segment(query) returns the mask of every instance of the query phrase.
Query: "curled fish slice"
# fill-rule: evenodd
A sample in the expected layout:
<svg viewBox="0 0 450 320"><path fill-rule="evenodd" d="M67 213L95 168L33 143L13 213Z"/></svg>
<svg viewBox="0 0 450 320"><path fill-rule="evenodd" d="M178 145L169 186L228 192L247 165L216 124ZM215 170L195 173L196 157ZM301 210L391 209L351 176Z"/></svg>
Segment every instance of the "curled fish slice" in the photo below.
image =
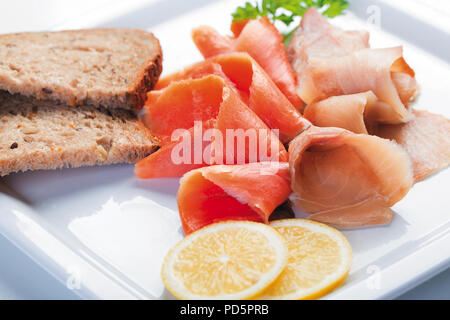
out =
<svg viewBox="0 0 450 320"><path fill-rule="evenodd" d="M209 58L221 54L236 52L246 52L255 59L268 74L274 82L296 108L301 108L303 104L295 90L296 86L296 79L295 74L288 60L286 51L283 42L283 37L267 17L257 19L249 20L233 23L231 27L235 37L221 36L217 31L212 28L205 26L195 28L192 32L192 38L197 47L205 58Z"/></svg>
<svg viewBox="0 0 450 320"><path fill-rule="evenodd" d="M223 98L223 92L226 85L222 78L212 75L201 79L181 81L174 83L163 89L156 91L152 91L148 93L148 99L145 105L144 112L141 118L146 127L150 129L151 133L160 139L164 143L171 140L171 136L176 129L189 129L193 127L195 121L205 121L217 118Z"/></svg>
<svg viewBox="0 0 450 320"><path fill-rule="evenodd" d="M287 199L290 193L289 170L289 163L265 162L230 166L224 165L212 166L194 170L184 175L180 182L177 198L181 221L186 235L211 223L228 220L247 220L268 223L269 217L274 210Z"/></svg>
<svg viewBox="0 0 450 320"><path fill-rule="evenodd" d="M389 208L405 196L413 184L413 180L411 164L407 155L396 143L378 137L361 134L355 134L347 130L336 128L320 128L314 126L304 132L291 142L289 146L289 157L292 189L294 193L291 199L296 205L306 213L311 214L310 218L329 223L337 226L352 227L387 223L389 215L383 208Z"/></svg>
<svg viewBox="0 0 450 320"><path fill-rule="evenodd" d="M392 209L386 205L383 199L373 198L356 204L349 207L339 208L319 212L311 215L309 219L321 222L326 224L335 226L340 229L350 229L365 226L383 225L388 224L394 219L394 213Z"/></svg>
<svg viewBox="0 0 450 320"><path fill-rule="evenodd" d="M143 117L144 122L151 132L161 140L161 148L136 164L135 172L138 177L144 179L163 177L179 177L193 169L215 164L239 164L263 161L281 161L286 162L288 158L287 151L276 135L239 97L222 79L216 76L209 76L201 79L191 79L172 83L157 93L157 97L148 103Z"/></svg>
<svg viewBox="0 0 450 320"><path fill-rule="evenodd" d="M404 60L402 48L374 49L369 49L369 34L364 31L345 31L332 25L315 9L311 8L307 10L301 21L301 25L295 33L288 49L289 59L298 77L297 92L307 104L320 101L331 97L372 91L384 105L379 104L380 110L376 113L379 122L388 123L400 123L410 121L413 117L409 105L416 97L419 91L414 72Z"/></svg>
<svg viewBox="0 0 450 320"><path fill-rule="evenodd" d="M376 134L384 138L394 140L407 152L411 159L414 171L414 178L416 182L421 181L436 172L449 166L450 164L450 121L443 116L420 110L414 111L415 118L411 121L405 124L393 125L382 125L377 129Z"/></svg>
<svg viewBox="0 0 450 320"><path fill-rule="evenodd" d="M278 130L280 138L283 142L288 142L309 126L309 122L305 120L299 112L283 94L273 82L267 74L258 64L255 60L245 53L232 53L217 56L191 66L162 78L157 85L158 89L168 88L175 82L191 79L198 79L213 74L222 78L225 83L236 92L243 101L272 129ZM149 99L153 96L150 92Z"/></svg>
<svg viewBox="0 0 450 320"><path fill-rule="evenodd" d="M450 121L442 116L419 110L413 112L415 118L404 124L389 125L389 124L377 124L377 116L385 106L377 100L372 92L358 94L332 97L319 102L308 105L305 111L305 117L318 127L339 127L357 133L373 134L383 138L396 141L408 154L411 159L414 172L414 178L415 182L421 181L436 172L450 166Z"/></svg>
<svg viewBox="0 0 450 320"><path fill-rule="evenodd" d="M309 8L303 16L299 27L294 34L288 48L288 54L289 60L293 66L296 73L301 74L309 62L309 58L320 58L343 56L362 49L369 48L369 33L365 31L345 31L330 24L326 18L317 10L313 8Z"/></svg>
<svg viewBox="0 0 450 320"><path fill-rule="evenodd" d="M241 164L245 163L266 161L287 162L288 158L287 152L275 133L249 108L230 90L224 92L224 101L221 106L217 119L216 126L217 131L220 132L220 137L216 136L213 142L214 156L214 163L219 164Z"/></svg>
<svg viewBox="0 0 450 320"><path fill-rule="evenodd" d="M185 173L211 164L213 156L211 146L211 141L204 141L201 136L196 136L193 127L185 132L186 136L180 136L180 140L170 141L166 142L160 149L136 163L134 171L136 176L141 179L165 178L170 177L180 177ZM216 120L209 120L201 123L201 130L204 131L215 128ZM183 150L179 150L181 145L181 139L187 139L184 141L189 141L188 154L183 154ZM194 152L198 152L197 158Z"/></svg>
<svg viewBox="0 0 450 320"><path fill-rule="evenodd" d="M371 127L377 120L377 116L382 110L383 107L371 90L367 92L341 96L334 96L321 101L310 104L305 108L304 116L315 125L321 127L336 127L345 129L356 133L369 134L367 126Z"/></svg>
<svg viewBox="0 0 450 320"><path fill-rule="evenodd" d="M298 91L305 102L310 103L318 101L334 96L353 94L371 91L376 95L377 99L391 108L383 108L383 113L378 113L379 122L395 124L409 121L413 118L412 112L408 104L410 100L414 98L418 89L417 84L413 76L407 73L402 73L400 85L394 81L400 77L392 77L391 67L399 61L403 61L402 56L402 47L384 49L363 49L341 57L321 59L311 59L310 63L299 77L300 84ZM404 70L409 71L409 67L404 66ZM410 86L405 87L406 81Z"/></svg>

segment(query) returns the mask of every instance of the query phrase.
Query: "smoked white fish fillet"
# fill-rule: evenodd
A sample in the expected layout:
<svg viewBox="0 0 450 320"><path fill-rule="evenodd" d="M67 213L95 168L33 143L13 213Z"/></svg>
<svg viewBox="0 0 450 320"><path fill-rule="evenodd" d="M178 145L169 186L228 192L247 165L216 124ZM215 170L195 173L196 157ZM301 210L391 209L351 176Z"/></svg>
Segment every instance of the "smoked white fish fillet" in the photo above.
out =
<svg viewBox="0 0 450 320"><path fill-rule="evenodd" d="M297 74L297 94L308 104L334 96L360 93L372 91L380 102L381 109L378 113L378 121L392 124L406 122L413 118L409 104L417 96L418 88L414 72L403 59L403 51L402 47L379 49L370 49L368 43L368 36L365 32L345 31L331 25L314 9L309 9L302 19L301 26L296 32L289 47L289 59Z"/></svg>
<svg viewBox="0 0 450 320"><path fill-rule="evenodd" d="M395 124L411 120L413 116L409 107L410 100L414 98L418 87L411 69L407 66L402 57L403 53L402 46L384 49L364 49L342 57L319 59L310 59L310 63L299 77L299 83L298 92L301 98L308 104L334 96L352 94L365 92L370 90L376 95L377 99L384 103L384 107L380 111L378 117L380 122ZM392 70L394 64L398 64L406 72L394 77ZM401 79L399 83L395 83L394 79Z"/></svg>
<svg viewBox="0 0 450 320"><path fill-rule="evenodd" d="M384 138L395 140L407 152L411 159L414 171L414 178L416 182L421 181L436 172L449 166L450 164L450 120L440 115L438 115L425 111L414 110L415 119L405 124L395 125L383 125L378 128L376 134Z"/></svg>
<svg viewBox="0 0 450 320"><path fill-rule="evenodd" d="M339 127L357 133L368 134L372 126L376 125L379 113L383 108L375 95L372 91L362 93L339 96L334 96L321 101L309 104L304 111L304 116L315 125L321 127Z"/></svg>
<svg viewBox="0 0 450 320"><path fill-rule="evenodd" d="M393 214L390 208L405 196L413 184L413 173L410 160L405 151L394 142L374 136L363 134L356 134L340 128L321 128L313 126L292 141L289 146L289 154L292 194L291 199L300 209L309 214L311 219L344 228L385 224L391 222Z"/></svg>
<svg viewBox="0 0 450 320"><path fill-rule="evenodd" d="M313 8L309 8L305 13L302 19L299 27L292 37L288 50L288 57L297 74L301 74L303 70L307 65L310 58L322 58L343 56L362 49L369 48L369 33L365 31L345 31L330 24L326 18L320 14L320 12Z"/></svg>
<svg viewBox="0 0 450 320"><path fill-rule="evenodd" d="M322 127L337 127L349 130L355 133L372 134L395 141L407 152L411 159L414 172L414 178L416 182L422 180L436 172L450 165L450 121L442 116L423 111L415 110L413 119L405 124L390 125L377 123L377 112L381 109L378 101L373 93L370 91L365 93L333 97L308 105L304 114L305 118L311 121L314 125Z"/></svg>

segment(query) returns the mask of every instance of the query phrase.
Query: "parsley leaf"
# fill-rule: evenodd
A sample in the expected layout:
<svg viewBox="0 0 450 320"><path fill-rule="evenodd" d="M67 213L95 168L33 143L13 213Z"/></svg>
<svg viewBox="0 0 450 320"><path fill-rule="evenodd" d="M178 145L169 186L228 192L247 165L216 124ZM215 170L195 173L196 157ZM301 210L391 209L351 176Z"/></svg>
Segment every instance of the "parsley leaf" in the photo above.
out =
<svg viewBox="0 0 450 320"><path fill-rule="evenodd" d="M241 7L238 7L234 13L232 14L233 18L233 21L240 21L250 19L254 19L262 16L262 14L259 9L257 5L253 6L251 3L247 2L246 1L245 6Z"/></svg>
<svg viewBox="0 0 450 320"><path fill-rule="evenodd" d="M289 27L294 21L296 17L302 17L307 9L311 7L317 8L325 15L331 18L335 17L343 13L345 9L349 6L349 2L346 0L263 0L261 1L247 1L244 6L238 7L233 14L232 12L233 22L267 16L272 22L279 21ZM295 29L283 35L285 39L285 43L288 43Z"/></svg>
<svg viewBox="0 0 450 320"><path fill-rule="evenodd" d="M349 5L349 4L347 1L343 0L339 0L337 1L328 1L328 3L329 7L323 12L323 14L331 18L335 17L341 14Z"/></svg>

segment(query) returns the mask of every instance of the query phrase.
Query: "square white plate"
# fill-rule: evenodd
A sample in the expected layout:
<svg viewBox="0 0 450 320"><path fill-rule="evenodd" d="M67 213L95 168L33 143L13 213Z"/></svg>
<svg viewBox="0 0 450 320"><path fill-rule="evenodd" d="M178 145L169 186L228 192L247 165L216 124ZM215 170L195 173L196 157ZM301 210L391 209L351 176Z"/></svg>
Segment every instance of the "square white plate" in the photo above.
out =
<svg viewBox="0 0 450 320"><path fill-rule="evenodd" d="M133 165L113 166L33 172L10 175L0 180L0 233L47 270L51 274L84 298L163 299L172 297L165 290L160 279L161 262L167 250L182 238L176 203L177 179L138 180L133 173ZM397 216L391 225L344 232L354 249L354 260L351 272L343 286L325 298L332 299L359 299L392 298L450 266L450 170L447 169L414 186L407 196L394 207ZM373 47L404 46L406 60L415 70L423 91L414 108L424 109L450 117L448 83L450 76L450 62L449 30L444 22L442 29L436 22L443 17L436 11L432 21L421 20L420 6L406 13L401 6L391 7L383 1L352 1L352 7L346 16L337 18L332 21L346 29L367 29L371 31L371 43ZM161 41L164 52L164 71L170 72L201 59L190 38L190 29L201 24L211 25L223 33L228 33L230 14L241 1L176 0L164 1L134 1L119 2L60 26L56 29L96 27L100 26L141 28L153 31ZM367 23L367 21L380 23L381 28Z"/></svg>

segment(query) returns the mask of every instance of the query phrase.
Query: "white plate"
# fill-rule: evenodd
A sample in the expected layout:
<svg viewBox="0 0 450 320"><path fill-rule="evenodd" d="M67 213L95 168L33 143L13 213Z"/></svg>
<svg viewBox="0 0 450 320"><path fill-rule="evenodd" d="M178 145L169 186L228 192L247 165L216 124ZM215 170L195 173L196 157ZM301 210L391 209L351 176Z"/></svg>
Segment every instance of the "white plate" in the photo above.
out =
<svg viewBox="0 0 450 320"><path fill-rule="evenodd" d="M14 174L0 179L0 233L47 270L51 274L83 298L161 299L172 297L165 291L160 278L160 265L165 252L182 238L176 203L177 179L161 179L142 181L134 177L132 166L117 166L71 169ZM359 299L392 298L450 266L450 170L447 169L415 186L405 198L394 207L397 216L391 225L345 232L354 250L354 260L351 272L344 285L326 298L333 299ZM381 1L355 1L348 16L336 18L333 22L345 28L370 29L372 47L404 46L406 59L415 70L423 92L415 106L450 117L448 83L450 77L448 29L439 29L436 24L418 19L417 12L404 12L401 7L391 7ZM61 26L57 29L102 26L139 28L151 30L160 38L164 52L164 71L169 72L201 59L190 39L190 29L201 24L212 25L224 34L229 29L230 13L241 1L222 1L194 0L148 1L136 0L108 7ZM366 24L368 20L381 22L382 29Z"/></svg>

